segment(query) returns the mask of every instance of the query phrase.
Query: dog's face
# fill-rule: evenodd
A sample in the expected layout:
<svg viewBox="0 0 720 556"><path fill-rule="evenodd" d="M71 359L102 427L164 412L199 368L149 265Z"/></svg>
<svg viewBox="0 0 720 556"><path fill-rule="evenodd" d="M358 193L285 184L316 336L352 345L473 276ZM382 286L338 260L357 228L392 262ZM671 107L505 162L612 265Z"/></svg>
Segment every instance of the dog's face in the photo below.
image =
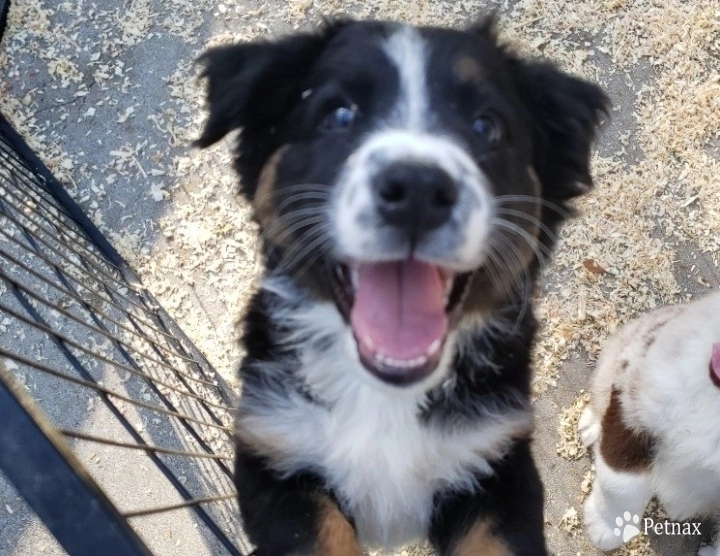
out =
<svg viewBox="0 0 720 556"><path fill-rule="evenodd" d="M275 42L244 44L212 50L203 58L208 79L210 116L199 145L209 146L234 128L243 128L237 166L245 195L253 202L263 234L270 272L291 275L318 299L333 301L352 329L362 363L372 374L393 385L420 382L436 369L453 330L465 322L481 320L517 296L525 295L541 258L549 251L567 200L590 189L589 152L606 99L598 87L563 74L550 65L518 60L498 45L490 22L463 32L374 22L337 23L314 35L297 35Z"/></svg>

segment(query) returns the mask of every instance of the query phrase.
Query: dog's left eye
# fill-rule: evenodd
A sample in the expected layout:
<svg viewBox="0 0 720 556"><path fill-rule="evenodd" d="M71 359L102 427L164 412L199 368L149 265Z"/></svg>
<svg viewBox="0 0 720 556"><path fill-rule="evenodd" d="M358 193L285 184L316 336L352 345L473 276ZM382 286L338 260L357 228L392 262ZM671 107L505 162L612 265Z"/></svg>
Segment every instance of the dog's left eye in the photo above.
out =
<svg viewBox="0 0 720 556"><path fill-rule="evenodd" d="M342 106L337 108L328 114L324 119L322 123L323 128L334 131L343 131L351 127L356 120L358 111L357 106L353 105L351 106Z"/></svg>
<svg viewBox="0 0 720 556"><path fill-rule="evenodd" d="M503 139L505 134L503 122L499 116L493 112L486 112L476 117L473 122L473 130L477 136L490 142L497 142Z"/></svg>

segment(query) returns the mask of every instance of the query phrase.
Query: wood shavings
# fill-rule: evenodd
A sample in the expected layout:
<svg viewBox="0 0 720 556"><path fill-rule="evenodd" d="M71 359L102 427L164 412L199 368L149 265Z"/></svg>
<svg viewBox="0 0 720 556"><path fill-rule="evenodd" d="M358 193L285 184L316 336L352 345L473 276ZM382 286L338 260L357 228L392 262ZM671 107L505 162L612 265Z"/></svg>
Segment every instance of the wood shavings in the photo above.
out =
<svg viewBox="0 0 720 556"><path fill-rule="evenodd" d="M572 461L577 460L583 457L587 454L587 449L583 444L577 432L577 423L582 412L587 405L590 399L589 393L582 391L581 393L569 408L562 409L559 416L560 424L558 428L558 432L560 436L560 441L556 446L558 455L564 458Z"/></svg>
<svg viewBox="0 0 720 556"><path fill-rule="evenodd" d="M566 510L561 519L559 526L567 533L572 536L578 535L582 529L581 521L577 511L574 507L571 507Z"/></svg>
<svg viewBox="0 0 720 556"><path fill-rule="evenodd" d="M614 553L617 556L654 556L657 554L653 549L647 536L641 533L641 534L632 539L626 544L624 545Z"/></svg>
<svg viewBox="0 0 720 556"><path fill-rule="evenodd" d="M118 11L116 15L117 24L121 34L121 40L126 46L131 46L142 40L147 33L153 16L150 10L150 0L132 0L122 11Z"/></svg>
<svg viewBox="0 0 720 556"><path fill-rule="evenodd" d="M434 556L435 554L430 545L425 543L419 545L405 548L392 554L392 556ZM384 551L371 551L369 556L391 556L391 553Z"/></svg>
<svg viewBox="0 0 720 556"><path fill-rule="evenodd" d="M594 468L590 468L585 474L582 481L580 490L582 494L581 501L584 501L586 497L590 494L595 476L595 472Z"/></svg>
<svg viewBox="0 0 720 556"><path fill-rule="evenodd" d="M169 193L163 189L163 184L153 183L150 187L149 195L154 201L159 202L164 200L169 197Z"/></svg>
<svg viewBox="0 0 720 556"><path fill-rule="evenodd" d="M130 106L125 109L125 111L121 113L117 120L117 123L124 123L130 118L133 113L135 109L135 107L134 106Z"/></svg>
<svg viewBox="0 0 720 556"><path fill-rule="evenodd" d="M74 63L68 58L64 56L59 56L48 62L48 70L51 75L60 81L60 85L62 88L66 88L72 83L78 83L82 80L83 75L79 70L76 64Z"/></svg>

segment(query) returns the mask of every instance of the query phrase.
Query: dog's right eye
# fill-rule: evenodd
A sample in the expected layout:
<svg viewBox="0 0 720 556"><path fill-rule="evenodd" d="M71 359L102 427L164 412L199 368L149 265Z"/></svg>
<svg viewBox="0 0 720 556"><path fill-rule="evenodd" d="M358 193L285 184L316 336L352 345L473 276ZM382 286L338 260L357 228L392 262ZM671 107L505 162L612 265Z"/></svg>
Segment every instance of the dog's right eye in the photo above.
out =
<svg viewBox="0 0 720 556"><path fill-rule="evenodd" d="M334 131L344 131L351 127L355 121L357 117L358 110L356 105L350 106L340 106L325 116L322 122L322 127L327 130Z"/></svg>
<svg viewBox="0 0 720 556"><path fill-rule="evenodd" d="M500 117L495 112L489 111L477 116L473 122L473 130L477 136L492 143L496 143L502 140L505 136L503 123Z"/></svg>

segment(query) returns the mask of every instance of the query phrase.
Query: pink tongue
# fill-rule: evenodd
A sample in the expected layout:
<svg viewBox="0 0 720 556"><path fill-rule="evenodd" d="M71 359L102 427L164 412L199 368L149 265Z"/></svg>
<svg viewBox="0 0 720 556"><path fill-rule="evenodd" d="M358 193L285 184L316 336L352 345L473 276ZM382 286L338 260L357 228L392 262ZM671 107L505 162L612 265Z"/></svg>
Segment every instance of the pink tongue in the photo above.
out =
<svg viewBox="0 0 720 556"><path fill-rule="evenodd" d="M354 303L351 315L351 322L361 351L367 358L379 354L398 360L409 360L425 355L435 341L441 342L447 332L448 325L445 308L443 280L437 267L413 260L397 262L372 264L363 264L358 267L358 277Z"/></svg>
<svg viewBox="0 0 720 556"><path fill-rule="evenodd" d="M720 343L714 343L712 351L712 355L710 367L711 367L711 371L720 382Z"/></svg>

